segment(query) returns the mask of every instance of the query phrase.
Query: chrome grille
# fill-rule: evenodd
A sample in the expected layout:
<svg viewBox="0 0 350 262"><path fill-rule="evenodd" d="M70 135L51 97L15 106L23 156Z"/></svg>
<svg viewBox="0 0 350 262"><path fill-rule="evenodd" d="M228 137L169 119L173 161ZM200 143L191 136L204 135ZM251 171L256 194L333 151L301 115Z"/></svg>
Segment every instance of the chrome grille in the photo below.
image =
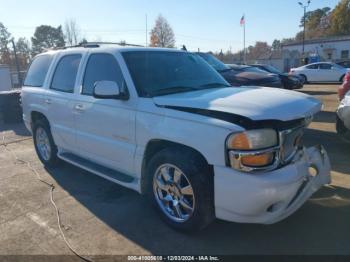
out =
<svg viewBox="0 0 350 262"><path fill-rule="evenodd" d="M301 144L301 140L303 133L304 129L303 125L302 127L296 127L296 128L283 131L280 133L281 145L280 157L282 161L282 162L286 162L293 158L298 149Z"/></svg>

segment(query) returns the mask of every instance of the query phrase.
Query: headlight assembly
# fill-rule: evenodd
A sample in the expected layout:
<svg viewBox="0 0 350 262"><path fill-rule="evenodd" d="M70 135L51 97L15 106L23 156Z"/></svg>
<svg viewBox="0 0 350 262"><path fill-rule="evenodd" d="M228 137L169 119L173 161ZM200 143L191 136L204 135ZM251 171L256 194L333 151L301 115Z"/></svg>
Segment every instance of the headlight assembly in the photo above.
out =
<svg viewBox="0 0 350 262"><path fill-rule="evenodd" d="M243 171L249 171L263 169L273 166L274 163L277 156L279 147L278 146L279 141L277 132L272 129L259 129L257 130L251 130L239 133L232 134L228 137L227 142L228 156L231 167Z"/></svg>

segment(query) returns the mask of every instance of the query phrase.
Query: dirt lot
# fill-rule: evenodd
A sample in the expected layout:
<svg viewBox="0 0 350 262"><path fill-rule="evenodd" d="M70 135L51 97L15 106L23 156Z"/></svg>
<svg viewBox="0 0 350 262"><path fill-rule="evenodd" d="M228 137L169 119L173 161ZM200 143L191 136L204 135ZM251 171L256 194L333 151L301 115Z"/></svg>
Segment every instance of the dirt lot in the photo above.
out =
<svg viewBox="0 0 350 262"><path fill-rule="evenodd" d="M324 111L319 114L306 132L305 141L306 145L323 144L329 153L332 163L333 183L320 191L297 212L286 220L271 226L238 224L217 221L204 231L194 235L185 235L174 231L165 225L143 198L136 193L126 189L67 164L56 170L45 170L36 156L31 140L27 135L22 125L10 126L0 125L0 138L4 133L8 142L28 137L26 141L12 143L8 147L22 158L32 162L42 178L56 185L54 197L61 211L62 221L67 238L75 249L84 255L135 254L300 254L350 254L350 145L345 144L337 138L334 127L335 117L334 113L337 106L336 85L308 85L302 91L323 100L325 104ZM0 255L13 254L71 254L60 236L54 209L50 202L49 188L42 183L38 182L35 175L22 163L14 160L10 154L1 145L0 150Z"/></svg>

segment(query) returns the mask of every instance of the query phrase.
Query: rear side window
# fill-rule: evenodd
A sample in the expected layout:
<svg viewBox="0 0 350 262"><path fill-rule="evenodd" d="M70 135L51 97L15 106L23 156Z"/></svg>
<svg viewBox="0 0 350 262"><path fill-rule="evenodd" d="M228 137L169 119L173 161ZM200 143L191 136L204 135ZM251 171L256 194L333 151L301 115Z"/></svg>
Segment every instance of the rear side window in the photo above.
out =
<svg viewBox="0 0 350 262"><path fill-rule="evenodd" d="M310 65L305 68L309 69L318 69L318 64L313 64L315 65Z"/></svg>
<svg viewBox="0 0 350 262"><path fill-rule="evenodd" d="M42 87L44 83L48 70L53 59L53 56L49 55L42 55L37 57L36 57L31 64L31 65L28 71L24 82L24 86Z"/></svg>
<svg viewBox="0 0 350 262"><path fill-rule="evenodd" d="M59 91L73 93L77 74L81 58L81 55L68 55L61 58L56 68L52 81L51 86L50 88Z"/></svg>
<svg viewBox="0 0 350 262"><path fill-rule="evenodd" d="M92 95L94 86L96 82L101 81L112 81L117 83L122 90L126 90L126 84L123 77L122 72L119 65L116 60L115 57L109 54L92 54L89 59L86 67L84 79L83 83L82 94L88 95Z"/></svg>
<svg viewBox="0 0 350 262"><path fill-rule="evenodd" d="M330 70L332 67L332 65L330 64L320 64L320 69Z"/></svg>

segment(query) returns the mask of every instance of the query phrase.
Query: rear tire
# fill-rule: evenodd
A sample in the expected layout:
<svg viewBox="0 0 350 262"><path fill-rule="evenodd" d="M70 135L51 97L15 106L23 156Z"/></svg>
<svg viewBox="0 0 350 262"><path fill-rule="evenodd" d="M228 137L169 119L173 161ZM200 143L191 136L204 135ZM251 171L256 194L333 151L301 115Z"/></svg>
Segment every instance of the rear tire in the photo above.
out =
<svg viewBox="0 0 350 262"><path fill-rule="evenodd" d="M35 149L38 156L41 162L47 167L54 167L59 164L59 160L57 156L58 151L53 139L51 132L50 127L47 121L43 119L41 119L34 122L32 130L33 130L33 137Z"/></svg>
<svg viewBox="0 0 350 262"><path fill-rule="evenodd" d="M207 226L215 219L214 202L214 187L212 170L201 156L193 151L178 147L170 147L162 150L155 154L149 162L147 166L147 195L156 207L162 219L169 225L175 229L188 232L201 230ZM163 178L168 176L168 180ZM176 177L182 177L177 180Z"/></svg>

